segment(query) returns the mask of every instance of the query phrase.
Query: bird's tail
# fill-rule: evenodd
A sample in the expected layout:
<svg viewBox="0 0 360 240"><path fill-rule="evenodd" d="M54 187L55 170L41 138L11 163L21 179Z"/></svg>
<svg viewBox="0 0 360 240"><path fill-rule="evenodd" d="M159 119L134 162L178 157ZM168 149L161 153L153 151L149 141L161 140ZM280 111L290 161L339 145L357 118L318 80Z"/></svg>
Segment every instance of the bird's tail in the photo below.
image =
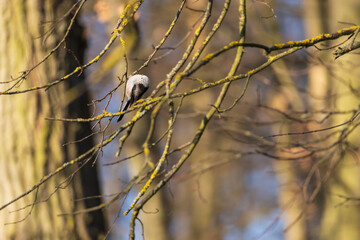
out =
<svg viewBox="0 0 360 240"><path fill-rule="evenodd" d="M129 98L125 103L121 110L121 112L126 111L130 105L131 102ZM121 121L124 115L120 115L118 118L117 122Z"/></svg>

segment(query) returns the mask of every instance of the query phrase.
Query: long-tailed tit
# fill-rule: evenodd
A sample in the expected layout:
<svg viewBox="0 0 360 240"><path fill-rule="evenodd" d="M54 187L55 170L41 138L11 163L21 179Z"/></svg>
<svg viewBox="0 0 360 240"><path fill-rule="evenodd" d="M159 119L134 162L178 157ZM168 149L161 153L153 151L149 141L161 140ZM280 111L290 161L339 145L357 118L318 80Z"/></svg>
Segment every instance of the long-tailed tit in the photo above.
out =
<svg viewBox="0 0 360 240"><path fill-rule="evenodd" d="M138 74L131 76L127 81L125 93L127 98L127 100L123 106L121 110L121 112L125 111L126 110L134 103L139 99L140 99L149 87L150 83L150 79L145 75ZM117 121L119 122L123 117L125 115L120 115Z"/></svg>

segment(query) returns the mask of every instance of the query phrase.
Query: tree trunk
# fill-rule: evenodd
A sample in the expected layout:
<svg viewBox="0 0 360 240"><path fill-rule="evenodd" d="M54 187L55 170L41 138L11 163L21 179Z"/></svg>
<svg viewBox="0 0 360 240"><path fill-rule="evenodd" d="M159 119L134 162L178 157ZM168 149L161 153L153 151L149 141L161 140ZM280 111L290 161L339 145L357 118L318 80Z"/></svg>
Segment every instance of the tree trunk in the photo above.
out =
<svg viewBox="0 0 360 240"><path fill-rule="evenodd" d="M358 202L347 201L339 196L360 198L360 170L357 157L353 157L359 154L359 150L354 150L343 147L338 151L341 151L335 171L332 176L326 187L326 199L324 203L324 212L321 229L323 239L342 239L353 240L360 239L360 229L359 225L360 219L360 208ZM358 65L360 61L359 55L350 53L337 59L331 69L334 93L339 94L347 93L336 100L336 108L342 110L357 109L360 103L358 95L360 71ZM356 0L337 1L329 0L328 10L329 12L329 26L334 26L330 31L334 31L337 26L345 26L342 24L335 24L340 22L355 23L359 20L360 3ZM355 146L359 146L360 139L357 128L347 139L348 144ZM347 121L349 116L337 116L335 124L342 122Z"/></svg>
<svg viewBox="0 0 360 240"><path fill-rule="evenodd" d="M278 183L278 201L279 207L283 213L284 233L285 240L302 240L306 239L306 219L303 217L304 213L305 203L301 193L301 190L298 184L298 180L301 174L298 170L299 161L292 161L288 160L284 161L275 160L272 162ZM276 79L279 83L279 89L271 94L269 94L270 98L268 101L270 106L281 111L285 112L289 109L300 111L304 109L304 105L303 100L297 90L296 85L296 80L291 76L290 71L291 65L287 64L285 60L281 59L272 66ZM281 125L281 132L290 132L297 128L296 124L283 118ZM290 151L296 152L297 150L291 147L284 149L279 149L276 151L276 155L284 158L291 157ZM289 142L293 141L291 136L283 136L280 141ZM272 134L279 134L279 128L275 124L272 128ZM281 42L281 39L274 37L276 42ZM278 29L278 25L274 25L274 29Z"/></svg>
<svg viewBox="0 0 360 240"><path fill-rule="evenodd" d="M62 122L48 121L45 117L74 117L78 116L85 117L89 115L86 105L88 97L83 77L76 77L45 91L41 90L24 94L0 96L0 132L0 172L2 179L0 186L0 205L7 203L27 190L40 181L42 177L54 171L66 161L70 160L87 150L94 143L91 138L77 144L62 145L85 136L91 132L89 124L73 124L69 125ZM96 239L104 230L104 220L101 212L78 215L56 216L61 213L70 213L74 211L99 204L100 199L81 201L74 201L78 198L100 194L96 168L91 165L82 169L72 180L70 184L64 179L76 170L79 166L74 166L57 175L33 193L16 202L6 209L0 212L0 239ZM10 76L14 76L36 64L60 41L64 34L72 15L66 17L61 21L41 24L50 20L60 20L71 6L73 1L54 1L16 0L6 2L6 7L0 10L0 28L4 30L0 36L0 77L1 81L10 81ZM81 37L82 28L75 23L74 27L67 39L66 46L72 53L76 55L77 59L62 47L60 52L55 54L31 73L16 90L42 85L55 80L68 72L81 62L84 49L84 41ZM9 212L39 201L45 202L14 212ZM31 215L19 223L4 225L6 223L22 220L31 210ZM0 85L2 91L11 85ZM75 86L82 82L81 91ZM55 26L52 32L51 26Z"/></svg>

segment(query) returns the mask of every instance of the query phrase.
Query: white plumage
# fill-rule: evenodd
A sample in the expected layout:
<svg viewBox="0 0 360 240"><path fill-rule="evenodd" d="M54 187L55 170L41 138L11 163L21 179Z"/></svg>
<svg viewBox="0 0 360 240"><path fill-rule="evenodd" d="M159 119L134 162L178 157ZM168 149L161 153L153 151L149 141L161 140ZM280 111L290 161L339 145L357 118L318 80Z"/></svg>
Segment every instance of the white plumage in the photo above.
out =
<svg viewBox="0 0 360 240"><path fill-rule="evenodd" d="M145 75L138 74L131 76L127 81L125 93L127 98L127 100L123 106L124 107L120 110L123 112L124 111L139 99L140 99L149 87L150 85L150 79ZM119 122L122 119L124 115L120 115L117 121Z"/></svg>

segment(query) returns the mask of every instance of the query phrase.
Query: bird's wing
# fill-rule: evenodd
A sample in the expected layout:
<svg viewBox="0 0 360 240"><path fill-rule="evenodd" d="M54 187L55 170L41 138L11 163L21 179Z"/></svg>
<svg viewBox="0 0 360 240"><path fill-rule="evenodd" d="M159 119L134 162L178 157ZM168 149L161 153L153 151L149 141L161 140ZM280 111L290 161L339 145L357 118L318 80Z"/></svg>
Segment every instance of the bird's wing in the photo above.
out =
<svg viewBox="0 0 360 240"><path fill-rule="evenodd" d="M121 112L126 111L130 105L131 101L131 99L128 99L123 106L121 110ZM118 118L117 122L121 121L124 116L125 115L120 115Z"/></svg>

